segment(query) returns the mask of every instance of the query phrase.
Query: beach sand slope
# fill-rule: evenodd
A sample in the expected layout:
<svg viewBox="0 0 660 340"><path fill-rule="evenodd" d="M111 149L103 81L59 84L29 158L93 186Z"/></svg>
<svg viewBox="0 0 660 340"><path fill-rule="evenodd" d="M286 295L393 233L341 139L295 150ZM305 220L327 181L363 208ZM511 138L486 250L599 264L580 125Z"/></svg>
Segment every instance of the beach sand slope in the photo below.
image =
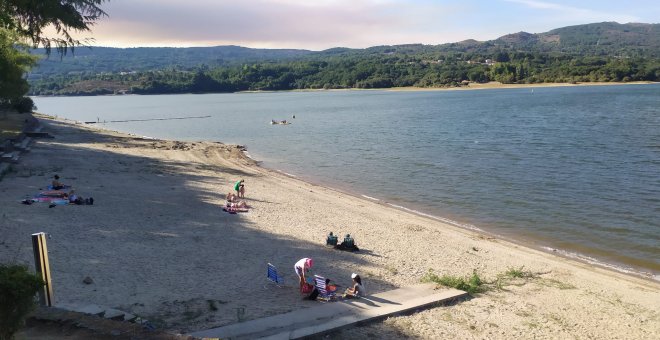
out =
<svg viewBox="0 0 660 340"><path fill-rule="evenodd" d="M40 115L44 128L56 138L38 140L29 154L0 183L2 214L0 221L0 262L33 263L30 234L43 231L50 235L48 243L56 302L68 303L92 303L119 309L147 318L159 328L174 332L192 332L318 305L300 298L292 265L303 256L315 258L314 272L347 287L352 271L361 274L369 291L373 293L419 283L429 270L439 275L469 276L475 270L491 289L468 300L336 333L332 338L385 338L402 337L432 339L533 338L660 339L660 283L614 272L514 244L502 239L469 231L319 186L303 182L263 168L243 156L241 147L209 142L181 142L156 140L106 131ZM23 205L19 201L44 189L56 172L66 184L72 184L82 197L94 196L93 206L58 206L51 208L42 203ZM248 213L230 214L222 211L223 197L240 177L246 180L247 201L252 207ZM326 233L352 234L362 251L358 253L341 252L323 247ZM268 284L265 278L267 262L275 264L287 282L281 289ZM512 278L503 274L512 268L522 269L526 277ZM93 279L93 284L82 283L87 275Z"/></svg>

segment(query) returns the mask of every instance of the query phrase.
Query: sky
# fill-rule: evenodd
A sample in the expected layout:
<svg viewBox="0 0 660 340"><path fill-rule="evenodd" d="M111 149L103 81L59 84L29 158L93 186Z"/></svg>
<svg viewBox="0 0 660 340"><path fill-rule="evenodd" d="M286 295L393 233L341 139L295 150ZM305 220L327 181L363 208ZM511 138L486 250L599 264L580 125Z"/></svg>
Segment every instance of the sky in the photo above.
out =
<svg viewBox="0 0 660 340"><path fill-rule="evenodd" d="M101 5L108 15L93 26L91 34L77 34L78 38L94 37L94 46L131 47L177 47L235 45L256 48L289 48L319 50L335 47L363 48L372 46L420 43L432 45L474 39L481 41L495 39L505 34L519 32L539 33L566 26L606 21L660 23L660 0L634 0L620 1L598 0L493 0L487 1L465 0L245 0L238 1L214 0L111 0Z"/></svg>

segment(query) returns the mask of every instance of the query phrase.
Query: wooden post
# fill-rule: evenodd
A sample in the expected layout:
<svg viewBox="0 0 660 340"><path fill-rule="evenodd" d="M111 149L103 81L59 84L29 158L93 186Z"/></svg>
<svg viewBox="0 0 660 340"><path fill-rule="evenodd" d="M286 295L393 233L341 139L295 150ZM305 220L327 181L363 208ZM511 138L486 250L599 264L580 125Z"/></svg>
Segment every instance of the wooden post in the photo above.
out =
<svg viewBox="0 0 660 340"><path fill-rule="evenodd" d="M40 305L51 307L54 303L50 269L49 266L48 253L46 241L46 234L42 232L38 233L32 234L32 240L34 255L36 272L45 283L44 287L39 290Z"/></svg>

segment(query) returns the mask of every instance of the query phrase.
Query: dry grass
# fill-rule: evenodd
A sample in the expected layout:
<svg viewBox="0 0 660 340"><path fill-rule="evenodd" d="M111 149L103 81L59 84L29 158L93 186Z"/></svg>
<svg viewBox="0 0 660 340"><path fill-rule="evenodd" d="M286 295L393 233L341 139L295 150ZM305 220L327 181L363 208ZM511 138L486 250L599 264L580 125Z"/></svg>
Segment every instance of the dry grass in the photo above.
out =
<svg viewBox="0 0 660 340"><path fill-rule="evenodd" d="M16 113L16 112L5 110L0 110L0 141L10 138L14 138L21 133L24 125L25 115Z"/></svg>

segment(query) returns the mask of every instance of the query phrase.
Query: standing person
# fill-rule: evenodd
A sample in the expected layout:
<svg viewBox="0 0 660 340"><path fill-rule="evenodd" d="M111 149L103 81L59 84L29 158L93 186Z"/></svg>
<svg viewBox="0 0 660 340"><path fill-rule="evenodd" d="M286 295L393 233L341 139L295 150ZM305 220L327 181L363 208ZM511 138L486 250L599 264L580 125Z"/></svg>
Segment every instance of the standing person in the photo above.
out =
<svg viewBox="0 0 660 340"><path fill-rule="evenodd" d="M351 276L353 283L352 287L348 288L345 292L344 297L361 297L366 295L366 290L365 290L363 285L362 284L361 278L358 274L354 273Z"/></svg>
<svg viewBox="0 0 660 340"><path fill-rule="evenodd" d="M296 273L299 277L299 283L300 289L302 292L303 288L303 287L306 283L306 275L309 270L313 265L313 260L310 258L302 258L294 265L294 269Z"/></svg>
<svg viewBox="0 0 660 340"><path fill-rule="evenodd" d="M240 179L242 180L237 181L234 186L234 190L236 191L236 196L240 198L244 198L245 189L244 186L244 179Z"/></svg>

